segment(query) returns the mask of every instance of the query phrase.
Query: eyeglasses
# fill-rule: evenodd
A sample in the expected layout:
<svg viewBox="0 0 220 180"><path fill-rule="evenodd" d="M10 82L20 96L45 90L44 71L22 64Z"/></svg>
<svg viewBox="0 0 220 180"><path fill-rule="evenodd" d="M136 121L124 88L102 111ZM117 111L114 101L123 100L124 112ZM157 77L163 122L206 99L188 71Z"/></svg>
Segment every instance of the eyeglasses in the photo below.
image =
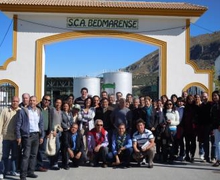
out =
<svg viewBox="0 0 220 180"><path fill-rule="evenodd" d="M44 98L44 100L50 102L52 100Z"/></svg>
<svg viewBox="0 0 220 180"><path fill-rule="evenodd" d="M167 105L172 105L172 103L168 103Z"/></svg>
<svg viewBox="0 0 220 180"><path fill-rule="evenodd" d="M103 124L96 124L96 126L103 126Z"/></svg>

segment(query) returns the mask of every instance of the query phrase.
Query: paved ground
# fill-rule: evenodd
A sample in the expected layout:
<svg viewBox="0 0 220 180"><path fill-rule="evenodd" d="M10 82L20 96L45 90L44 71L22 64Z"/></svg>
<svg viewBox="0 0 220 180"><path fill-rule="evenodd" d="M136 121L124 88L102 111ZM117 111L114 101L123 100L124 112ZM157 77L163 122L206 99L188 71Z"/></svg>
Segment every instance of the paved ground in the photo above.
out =
<svg viewBox="0 0 220 180"><path fill-rule="evenodd" d="M203 163L198 160L200 159L195 159L195 163L176 162L172 165L165 164L155 163L153 169L149 169L145 166L139 167L134 163L131 168L125 169L113 169L112 167L104 168L98 167L98 168L82 166L78 168L71 168L70 170L66 170L62 169L58 171L49 170L48 172L35 172L39 175L37 179L42 180L68 180L72 179L77 180L104 180L102 179L109 180L140 180L144 179L155 180L210 180L220 180L220 167L215 168L210 165L212 164L207 163ZM13 177L8 176L8 177L4 179L10 179L12 180L19 179L19 177ZM32 178L26 178L29 180ZM1 144L0 147L1 150Z"/></svg>

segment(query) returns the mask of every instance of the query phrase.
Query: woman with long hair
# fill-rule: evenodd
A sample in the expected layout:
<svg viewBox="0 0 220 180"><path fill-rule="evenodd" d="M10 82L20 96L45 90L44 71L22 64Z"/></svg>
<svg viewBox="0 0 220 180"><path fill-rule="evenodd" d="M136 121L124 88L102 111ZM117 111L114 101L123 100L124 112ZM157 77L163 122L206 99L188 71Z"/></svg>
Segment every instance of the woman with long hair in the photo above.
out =
<svg viewBox="0 0 220 180"><path fill-rule="evenodd" d="M177 129L177 125L179 125L179 114L175 107L175 106L172 100L168 100L165 102L164 111L164 116L166 125L168 129L166 130L169 132L170 136L170 142L166 142L166 149L163 148L163 150L168 152L166 153L163 152L164 156L164 161L166 161L168 154L169 156L169 162L173 163L172 162L174 159L175 142ZM167 148L170 149L167 151Z"/></svg>
<svg viewBox="0 0 220 180"><path fill-rule="evenodd" d="M215 91L212 93L212 97L213 105L210 112L212 123L213 131L215 140L215 144L216 150L215 148L216 161L213 165L214 167L218 167L220 164L220 96L219 91Z"/></svg>
<svg viewBox="0 0 220 180"><path fill-rule="evenodd" d="M183 128L184 135L185 139L186 147L186 153L185 160L190 162L194 162L194 158L196 149L196 135L195 118L195 107L194 98L192 95L188 95L186 99L186 103L184 112L182 122L181 120L181 125Z"/></svg>

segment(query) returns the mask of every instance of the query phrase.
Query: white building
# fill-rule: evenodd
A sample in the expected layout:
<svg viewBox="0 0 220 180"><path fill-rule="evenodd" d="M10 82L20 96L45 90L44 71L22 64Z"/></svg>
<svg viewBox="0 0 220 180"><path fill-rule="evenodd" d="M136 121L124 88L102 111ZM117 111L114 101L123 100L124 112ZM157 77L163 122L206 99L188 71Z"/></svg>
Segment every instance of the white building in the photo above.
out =
<svg viewBox="0 0 220 180"><path fill-rule="evenodd" d="M22 93L27 92L34 94L40 99L44 93L45 55L45 45L57 42L79 38L96 37L123 38L157 46L159 48L160 64L159 76L160 81L159 88L159 95L166 94L169 96L174 92L180 95L182 91L187 89L192 86L198 86L211 93L213 88L212 82L213 80L212 71L206 70L199 70L195 64L190 61L190 23L196 21L207 9L206 7L185 3L173 3L114 1L86 1L88 0L74 1L56 0L50 1L35 0L31 1L23 0L5 0L0 2L0 10L8 16L14 19L13 44L13 55L0 68L0 85L5 82L9 82L15 87L17 95L21 96Z"/></svg>

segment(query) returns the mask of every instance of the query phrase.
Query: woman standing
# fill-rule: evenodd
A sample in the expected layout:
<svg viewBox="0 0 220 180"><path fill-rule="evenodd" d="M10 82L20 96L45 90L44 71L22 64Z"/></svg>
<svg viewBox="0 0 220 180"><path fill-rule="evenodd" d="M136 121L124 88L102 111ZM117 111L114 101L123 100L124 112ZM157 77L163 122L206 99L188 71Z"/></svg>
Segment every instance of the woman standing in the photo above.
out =
<svg viewBox="0 0 220 180"><path fill-rule="evenodd" d="M87 135L89 131L95 127L94 125L94 121L95 113L94 107L92 107L93 101L92 97L89 97L85 99L84 104L84 108L80 111L80 115L82 119L81 120L80 125L80 129L82 136L83 134L83 138L85 151L86 154L88 150L87 139Z"/></svg>
<svg viewBox="0 0 220 180"><path fill-rule="evenodd" d="M179 125L180 120L178 111L176 109L172 100L167 100L164 107L164 114L165 122L167 125L169 129L168 130L170 133L170 137L172 141L165 145L169 145L167 153L164 153L164 159L165 161L169 153L169 156L170 154L169 160L172 164L173 159L174 161L174 157L175 143L177 129L177 125Z"/></svg>
<svg viewBox="0 0 220 180"><path fill-rule="evenodd" d="M215 141L216 150L215 148L216 155L216 161L213 165L214 167L218 167L220 164L220 95L218 91L214 91L212 94L213 105L211 109L211 117L213 130Z"/></svg>
<svg viewBox="0 0 220 180"><path fill-rule="evenodd" d="M194 162L194 157L196 149L196 137L195 120L195 109L194 98L192 95L188 95L186 99L186 103L184 112L183 117L181 124L181 125L183 128L184 135L186 144L186 153L185 160L187 161Z"/></svg>
<svg viewBox="0 0 220 180"><path fill-rule="evenodd" d="M67 162L68 158L68 155L66 149L64 149L64 142L66 135L64 134L68 133L68 131L72 125L73 123L73 119L72 114L70 110L70 106L68 102L64 102L62 106L62 119L61 126L63 129L62 135L61 138L61 147L62 159L62 163ZM64 169L66 165L67 164L63 164Z"/></svg>

